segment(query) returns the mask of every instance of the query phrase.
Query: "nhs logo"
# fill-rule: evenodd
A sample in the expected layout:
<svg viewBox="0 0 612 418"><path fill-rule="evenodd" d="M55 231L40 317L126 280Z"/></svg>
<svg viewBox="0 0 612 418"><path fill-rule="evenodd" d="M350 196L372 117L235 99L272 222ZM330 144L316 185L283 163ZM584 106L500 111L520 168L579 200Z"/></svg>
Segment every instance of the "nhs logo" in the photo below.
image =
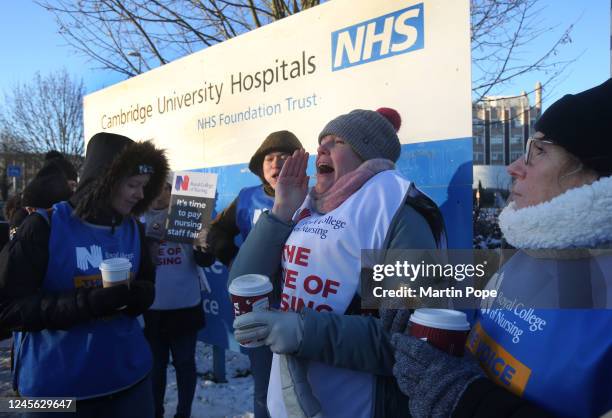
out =
<svg viewBox="0 0 612 418"><path fill-rule="evenodd" d="M422 3L347 27L332 33L332 71L335 71L417 50L424 48L424 5Z"/></svg>
<svg viewBox="0 0 612 418"><path fill-rule="evenodd" d="M89 266L97 269L103 260L102 251L102 247L95 245L91 245L89 248L85 247L76 247L76 254L77 266L80 270L85 271L89 270Z"/></svg>

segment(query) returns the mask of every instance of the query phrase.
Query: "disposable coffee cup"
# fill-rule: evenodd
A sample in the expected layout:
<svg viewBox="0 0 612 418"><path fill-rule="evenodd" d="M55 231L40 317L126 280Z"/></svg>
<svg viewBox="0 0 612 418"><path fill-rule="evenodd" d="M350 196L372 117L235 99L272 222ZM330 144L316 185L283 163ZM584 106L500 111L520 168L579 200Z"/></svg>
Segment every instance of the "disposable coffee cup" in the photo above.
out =
<svg viewBox="0 0 612 418"><path fill-rule="evenodd" d="M464 348L470 328L465 313L459 311L446 309L439 309L424 308L415 310L410 319L410 335L425 341L437 348L449 354L460 357L463 356Z"/></svg>
<svg viewBox="0 0 612 418"><path fill-rule="evenodd" d="M128 259L124 258L110 258L102 261L99 266L102 275L103 287L110 287L125 284L129 284L130 272L132 265Z"/></svg>
<svg viewBox="0 0 612 418"><path fill-rule="evenodd" d="M246 313L260 311L268 310L270 306L270 299L272 294L273 288L272 284L267 276L256 274L247 274L238 277L233 280L229 287L229 291L234 309L234 316L237 317ZM263 339L248 341L239 344L245 347L258 347L264 345L264 338Z"/></svg>

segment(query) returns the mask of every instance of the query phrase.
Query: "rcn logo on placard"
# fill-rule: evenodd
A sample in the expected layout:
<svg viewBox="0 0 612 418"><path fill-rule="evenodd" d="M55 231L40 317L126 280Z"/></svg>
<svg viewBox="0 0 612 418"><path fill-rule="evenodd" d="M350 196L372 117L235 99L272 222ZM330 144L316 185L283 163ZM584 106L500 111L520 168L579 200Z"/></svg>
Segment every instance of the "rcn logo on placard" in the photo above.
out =
<svg viewBox="0 0 612 418"><path fill-rule="evenodd" d="M103 260L102 251L101 247L96 245L91 245L89 248L85 247L76 247L76 254L77 266L80 270L84 271L88 271L90 265L93 268L98 268Z"/></svg>
<svg viewBox="0 0 612 418"><path fill-rule="evenodd" d="M189 182L189 176L185 175L186 176L180 176L180 175L176 177L175 188L176 192L181 190L186 191L188 190Z"/></svg>
<svg viewBox="0 0 612 418"><path fill-rule="evenodd" d="M424 48L424 5L422 3L347 27L332 33L332 71L338 70L406 53Z"/></svg>

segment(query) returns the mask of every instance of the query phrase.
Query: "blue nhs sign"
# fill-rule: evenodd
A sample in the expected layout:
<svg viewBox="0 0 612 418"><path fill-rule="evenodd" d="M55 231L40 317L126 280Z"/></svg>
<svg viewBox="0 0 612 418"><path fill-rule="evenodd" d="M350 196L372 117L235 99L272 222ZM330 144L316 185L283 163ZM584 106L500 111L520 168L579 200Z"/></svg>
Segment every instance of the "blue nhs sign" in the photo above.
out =
<svg viewBox="0 0 612 418"><path fill-rule="evenodd" d="M424 48L424 4L419 4L403 9L341 29L332 33L332 71L338 70L382 59Z"/></svg>

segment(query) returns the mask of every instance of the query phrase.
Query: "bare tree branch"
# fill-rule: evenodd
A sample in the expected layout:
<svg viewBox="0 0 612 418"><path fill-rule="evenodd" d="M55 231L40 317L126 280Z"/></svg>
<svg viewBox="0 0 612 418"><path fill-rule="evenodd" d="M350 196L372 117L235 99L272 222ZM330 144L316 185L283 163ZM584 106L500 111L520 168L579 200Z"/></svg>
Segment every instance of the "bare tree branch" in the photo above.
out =
<svg viewBox="0 0 612 418"><path fill-rule="evenodd" d="M574 60L560 60L555 57L563 46L571 41L570 35L574 24L568 25L552 43L532 59L527 61L523 57L525 53L533 51L533 45L540 41L541 36L556 31L556 27L548 27L542 23L545 11L540 0L471 0L471 40L473 74L472 85L473 98L475 102L481 101L486 96L501 89L507 84L528 73L538 74L543 85L551 85L553 80L561 75Z"/></svg>
<svg viewBox="0 0 612 418"><path fill-rule="evenodd" d="M254 3L253 0L248 0L249 6L251 10L253 19L257 27L261 27L262 26L257 14L257 12L255 9Z"/></svg>
<svg viewBox="0 0 612 418"><path fill-rule="evenodd" d="M54 14L61 34L69 45L106 69L130 76L155 67L193 52L220 42L300 11L318 5L320 0L224 0L35 0L39 5ZM140 60L136 63L135 56Z"/></svg>
<svg viewBox="0 0 612 418"><path fill-rule="evenodd" d="M320 0L86 0L34 0L55 15L61 33L68 44L104 68L129 76L139 73L259 27L320 4ZM534 58L529 60L523 58L526 52L531 52L542 36L558 30L542 23L545 11L541 0L471 0L471 45L473 73L472 88L474 102L481 100L487 95L494 94L521 75L536 72L544 85L560 75L573 60L558 60L557 55L562 46L572 41L570 36L573 26L569 25Z"/></svg>
<svg viewBox="0 0 612 418"><path fill-rule="evenodd" d="M84 93L84 86L82 80L72 79L65 69L45 76L37 73L32 81L28 83L18 84L4 94L4 102L0 118L0 129L2 133L4 150L27 153L43 153L53 149L72 157L82 156L84 151L82 111L82 100Z"/></svg>
<svg viewBox="0 0 612 418"><path fill-rule="evenodd" d="M121 0L114 0L113 2L120 8L122 12L121 14L125 13L129 19L137 29L140 35L146 42L153 54L158 58L160 65L167 63L167 62L162 56L155 44L151 39L147 32L139 22L139 18L133 14L123 5Z"/></svg>

